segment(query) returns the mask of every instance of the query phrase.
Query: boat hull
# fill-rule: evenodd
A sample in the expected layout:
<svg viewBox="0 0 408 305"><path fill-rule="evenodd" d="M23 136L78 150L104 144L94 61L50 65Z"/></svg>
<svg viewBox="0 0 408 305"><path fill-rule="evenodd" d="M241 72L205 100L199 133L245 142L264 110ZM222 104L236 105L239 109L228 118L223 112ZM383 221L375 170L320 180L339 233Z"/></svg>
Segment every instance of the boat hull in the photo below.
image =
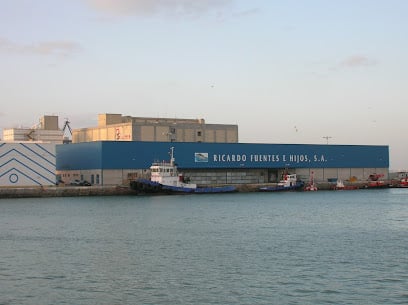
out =
<svg viewBox="0 0 408 305"><path fill-rule="evenodd" d="M304 188L304 191L318 191L318 190L317 186L313 184L314 185L309 185Z"/></svg>
<svg viewBox="0 0 408 305"><path fill-rule="evenodd" d="M145 179L140 179L130 182L130 188L140 194L192 194L225 193L229 193L236 192L237 188L234 186L205 187L199 187L193 188L176 186L164 185L157 182L152 181Z"/></svg>
<svg viewBox="0 0 408 305"><path fill-rule="evenodd" d="M297 183L293 185L282 185L272 186L260 187L259 190L261 192L276 192L293 191L302 190L303 186L304 188L304 183L300 182Z"/></svg>
<svg viewBox="0 0 408 305"><path fill-rule="evenodd" d="M140 180L132 181L130 183L130 188L138 193L142 193L151 194L160 193L164 191L161 184L156 182L151 181L146 179L138 179Z"/></svg>
<svg viewBox="0 0 408 305"><path fill-rule="evenodd" d="M217 187L199 187L195 189L194 193L200 194L211 193L228 193L237 192L237 188L234 186L221 186Z"/></svg>
<svg viewBox="0 0 408 305"><path fill-rule="evenodd" d="M369 189L388 188L390 186L383 181L371 181L366 185L363 187Z"/></svg>
<svg viewBox="0 0 408 305"><path fill-rule="evenodd" d="M346 185L342 186L334 186L333 185L332 190L358 190L359 188L358 186Z"/></svg>

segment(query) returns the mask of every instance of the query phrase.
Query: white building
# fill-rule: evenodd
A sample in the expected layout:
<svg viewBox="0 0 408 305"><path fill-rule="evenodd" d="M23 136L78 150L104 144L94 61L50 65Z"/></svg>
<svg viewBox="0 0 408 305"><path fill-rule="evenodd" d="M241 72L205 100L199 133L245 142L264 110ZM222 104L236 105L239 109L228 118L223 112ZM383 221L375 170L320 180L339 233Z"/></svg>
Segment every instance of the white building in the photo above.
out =
<svg viewBox="0 0 408 305"><path fill-rule="evenodd" d="M50 142L48 143L63 144L64 131L58 127L58 116L43 116L38 124L30 128L11 128L3 130L3 140L6 142L16 142L35 141Z"/></svg>
<svg viewBox="0 0 408 305"><path fill-rule="evenodd" d="M48 186L55 185L56 181L56 144L48 143L23 142L17 143L10 143L0 142L0 187L17 187Z"/></svg>

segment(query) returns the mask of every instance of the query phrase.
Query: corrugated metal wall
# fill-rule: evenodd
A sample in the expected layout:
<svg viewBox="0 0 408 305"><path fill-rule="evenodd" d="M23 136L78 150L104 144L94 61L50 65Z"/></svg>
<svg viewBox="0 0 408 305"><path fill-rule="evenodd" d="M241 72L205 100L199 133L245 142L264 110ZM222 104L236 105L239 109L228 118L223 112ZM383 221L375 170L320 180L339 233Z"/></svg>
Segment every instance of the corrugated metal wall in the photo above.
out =
<svg viewBox="0 0 408 305"><path fill-rule="evenodd" d="M98 169L102 168L102 142L88 142L84 143L72 144L67 144L57 145L56 150L57 157L56 162L56 166L58 170L65 170L88 169Z"/></svg>
<svg viewBox="0 0 408 305"><path fill-rule="evenodd" d="M186 143L176 142L172 143L166 142L123 142L107 141L105 142L96 142L61 145L57 145L57 169L94 169L98 168L107 169L147 169L153 161L169 160L170 147L174 147L176 162L180 168L191 169L223 169L256 168L261 169L284 168L389 168L389 146L349 145L319 145L297 144L256 144L234 143Z"/></svg>

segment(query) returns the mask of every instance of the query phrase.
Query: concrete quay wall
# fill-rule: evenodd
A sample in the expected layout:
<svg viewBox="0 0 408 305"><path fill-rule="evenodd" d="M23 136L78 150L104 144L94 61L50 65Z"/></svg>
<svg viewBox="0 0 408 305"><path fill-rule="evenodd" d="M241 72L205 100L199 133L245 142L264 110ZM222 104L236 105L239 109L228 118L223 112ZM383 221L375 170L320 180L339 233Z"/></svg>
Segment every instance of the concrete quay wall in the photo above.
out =
<svg viewBox="0 0 408 305"><path fill-rule="evenodd" d="M108 196L127 195L131 195L135 194L132 190L127 187L111 186L103 186L105 187L93 186L88 187L84 186L79 187L73 186L56 186L54 187L32 187L4 188L0 188L0 198L18 198L51 197L65 197L88 196Z"/></svg>
<svg viewBox="0 0 408 305"><path fill-rule="evenodd" d="M48 187L0 187L0 198L19 198L42 197L66 197L89 196L111 196L132 195L136 195L136 192L125 186L52 186ZM250 192L258 192L259 187L268 186L275 186L277 183L269 183L265 184L242 184L236 185L237 191L245 193ZM332 190L334 185L331 183L317 183L318 190ZM354 182L352 185L358 188L365 188L368 182ZM397 187L389 181L384 182L391 187Z"/></svg>

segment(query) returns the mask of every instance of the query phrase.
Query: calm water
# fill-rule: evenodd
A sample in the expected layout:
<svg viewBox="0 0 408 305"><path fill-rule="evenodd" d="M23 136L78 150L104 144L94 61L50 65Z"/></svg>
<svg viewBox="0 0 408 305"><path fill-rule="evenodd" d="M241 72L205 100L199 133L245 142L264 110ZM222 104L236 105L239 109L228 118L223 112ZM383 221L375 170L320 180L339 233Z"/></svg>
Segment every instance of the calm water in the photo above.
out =
<svg viewBox="0 0 408 305"><path fill-rule="evenodd" d="M211 195L140 197L103 197L0 200L0 304L360 304L408 304L408 189L372 190L305 193L263 193Z"/></svg>

